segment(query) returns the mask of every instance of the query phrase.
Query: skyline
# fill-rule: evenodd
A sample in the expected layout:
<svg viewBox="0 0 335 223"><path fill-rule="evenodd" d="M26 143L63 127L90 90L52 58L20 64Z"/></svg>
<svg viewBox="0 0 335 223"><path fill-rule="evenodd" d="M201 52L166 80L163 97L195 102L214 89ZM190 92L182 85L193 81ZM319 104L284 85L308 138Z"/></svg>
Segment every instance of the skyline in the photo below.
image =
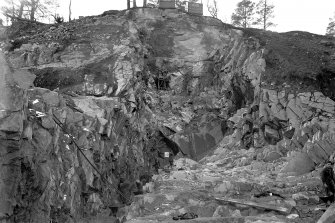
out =
<svg viewBox="0 0 335 223"><path fill-rule="evenodd" d="M277 26L269 28L269 30L278 32L299 31L305 31L317 34L324 35L330 18L334 16L335 10L335 1L331 0L325 0L313 1L309 0L305 1L301 4L302 0L270 0L271 3L275 5L273 22L278 25ZM88 1L72 0L72 17L77 18L81 16L99 15L108 10L124 10L127 6L127 0L102 0ZM227 23L231 23L230 18L235 9L237 4L241 0L218 0L218 18ZM67 20L68 16L68 8L69 0L59 0L60 7L58 8L57 12ZM207 0L202 0L204 4L204 15L208 16L210 15L207 10ZM137 4L140 8L142 5L142 0L137 0ZM0 1L0 7L4 4Z"/></svg>

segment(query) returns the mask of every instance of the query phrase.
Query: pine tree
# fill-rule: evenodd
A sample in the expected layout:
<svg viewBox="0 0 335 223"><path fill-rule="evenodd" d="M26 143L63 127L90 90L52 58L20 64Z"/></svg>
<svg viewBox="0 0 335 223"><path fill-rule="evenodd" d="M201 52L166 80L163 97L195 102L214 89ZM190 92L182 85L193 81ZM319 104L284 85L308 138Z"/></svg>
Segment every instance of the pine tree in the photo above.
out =
<svg viewBox="0 0 335 223"><path fill-rule="evenodd" d="M327 36L331 36L335 37L335 14L334 17L329 19L329 23L327 27L326 34Z"/></svg>
<svg viewBox="0 0 335 223"><path fill-rule="evenodd" d="M253 21L253 17L255 13L255 3L249 0L243 0L237 4L237 7L231 17L232 23L233 25L241 27L246 28L250 27Z"/></svg>
<svg viewBox="0 0 335 223"><path fill-rule="evenodd" d="M256 25L258 25L262 26L263 30L267 30L268 27L275 26L275 24L274 23L270 21L273 17L274 19L274 5L270 4L268 0L260 0L257 4L256 9L256 13L257 17L254 23Z"/></svg>

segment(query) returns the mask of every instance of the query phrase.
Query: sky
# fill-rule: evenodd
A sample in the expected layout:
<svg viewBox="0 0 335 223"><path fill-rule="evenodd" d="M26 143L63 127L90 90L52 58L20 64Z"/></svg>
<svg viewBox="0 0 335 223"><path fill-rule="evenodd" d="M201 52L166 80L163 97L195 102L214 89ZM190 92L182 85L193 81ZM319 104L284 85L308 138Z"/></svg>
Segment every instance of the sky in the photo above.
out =
<svg viewBox="0 0 335 223"><path fill-rule="evenodd" d="M277 32L298 31L296 30L303 31L324 35L330 18L335 16L335 0L269 0L275 7L275 15L273 22L278 25L269 29ZM126 9L127 3L126 5L127 0L72 0L72 16L76 18L80 16L98 15L108 10L119 10ZM218 4L218 18L225 22L230 23L230 18L235 9L237 4L241 0L217 0ZM68 10L69 0L58 0L61 6L58 9L58 13L68 19ZM204 4L204 15L209 15L206 9L207 0L202 0ZM137 5L142 7L142 0L137 0ZM3 4L4 0L0 0L0 8Z"/></svg>

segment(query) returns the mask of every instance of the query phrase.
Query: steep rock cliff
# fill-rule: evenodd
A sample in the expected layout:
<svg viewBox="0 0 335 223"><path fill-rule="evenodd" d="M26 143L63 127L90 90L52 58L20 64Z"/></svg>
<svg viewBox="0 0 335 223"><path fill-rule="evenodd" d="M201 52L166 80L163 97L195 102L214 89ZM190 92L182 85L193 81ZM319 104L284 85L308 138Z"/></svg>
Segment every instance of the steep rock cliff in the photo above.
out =
<svg viewBox="0 0 335 223"><path fill-rule="evenodd" d="M1 155L2 174L1 181L1 218L10 222L47 222L51 219L55 221L70 221L85 216L94 215L104 209L108 213L110 208L117 208L129 203L132 198L132 192L136 190L134 182L142 178L146 179L153 172L150 159L157 154L145 149L145 140L147 136L143 136L135 122L130 123L126 113L122 111L123 104L115 98L106 98L78 97L74 98L43 88L24 86L28 83L19 83L16 79L20 75L30 75L25 71L13 72L1 53L1 75L3 82L3 93L1 97Z"/></svg>
<svg viewBox="0 0 335 223"><path fill-rule="evenodd" d="M31 31L39 31L34 35L24 35L13 41L9 58L14 67L28 69L36 75L35 85L52 89L59 88L61 92L73 92L80 95L119 97L126 99L135 115L143 107L152 114L153 121L172 130L179 145L194 158L216 145L223 137L221 121L238 108L253 102L254 86L259 86L260 76L265 67L258 41L252 37L245 38L242 31L234 29L212 18L191 16L172 10L161 11L156 9L138 9L130 11L106 13L98 17L88 17L65 25L36 27ZM248 81L252 77L252 82Z"/></svg>

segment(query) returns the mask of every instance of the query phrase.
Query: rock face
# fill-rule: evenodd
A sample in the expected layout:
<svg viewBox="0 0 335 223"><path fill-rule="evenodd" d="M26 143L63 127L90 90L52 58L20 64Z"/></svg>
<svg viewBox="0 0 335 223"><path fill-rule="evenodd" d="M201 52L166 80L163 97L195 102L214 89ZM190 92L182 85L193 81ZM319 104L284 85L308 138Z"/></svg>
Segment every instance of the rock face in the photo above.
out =
<svg viewBox="0 0 335 223"><path fill-rule="evenodd" d="M23 68L31 70L36 76L35 85L52 89L59 88L61 92L73 92L80 95L119 97L127 101L128 111L133 110L134 115L144 110L152 113L152 121L173 131L173 136L169 135L185 153L197 158L219 143L223 137L222 122L234 110L252 102L254 93L253 86L259 86L261 73L265 71L265 64L258 41L252 38L245 39L242 31L231 28L212 18L192 17L174 10L140 9L136 10L120 12L116 14L108 14L98 17L81 19L69 24L54 26L37 27L40 34L20 37L14 41L22 44L19 48L15 48L8 57L15 68Z"/></svg>
<svg viewBox="0 0 335 223"><path fill-rule="evenodd" d="M30 218L32 222L67 221L85 215L94 215L112 207L123 206L131 201L135 180L147 178L158 169L168 163L163 154L167 152L176 155L180 152L189 157L229 168L248 165L255 160L262 162L274 162L288 155L292 160L282 167L281 174L295 171L294 175L302 174L325 162L334 152L334 100L335 49L324 43L324 37L302 32L293 32L281 34L250 29L240 30L212 18L192 16L176 10L164 10L144 8L118 12L110 10L99 16L89 17L58 25L42 25L19 22L8 29L8 39L3 46L8 62L1 55L1 75L4 92L1 97L1 107L2 167L1 190L2 200L0 214L21 223ZM233 185L223 183L215 187L217 191L229 190ZM299 168L302 159L309 163L308 170ZM119 195L118 190L127 192L126 198ZM78 151L76 144L81 148L82 152ZM11 183L5 183L9 178Z"/></svg>
<svg viewBox="0 0 335 223"><path fill-rule="evenodd" d="M15 81L12 72L2 53L1 56L1 73L3 93L1 97L1 184L0 188L2 201L0 207L1 218L6 219L10 222L47 222L51 219L71 221L70 216L77 218L83 215L90 215L95 214L103 207L120 207L131 200L131 194L121 198L117 191L125 188L125 182L130 193L134 189L133 182L151 171L148 159L150 151L145 151L143 137L137 127L129 123L129 119L122 109L123 104L116 98L72 98L44 88L21 89Z"/></svg>

